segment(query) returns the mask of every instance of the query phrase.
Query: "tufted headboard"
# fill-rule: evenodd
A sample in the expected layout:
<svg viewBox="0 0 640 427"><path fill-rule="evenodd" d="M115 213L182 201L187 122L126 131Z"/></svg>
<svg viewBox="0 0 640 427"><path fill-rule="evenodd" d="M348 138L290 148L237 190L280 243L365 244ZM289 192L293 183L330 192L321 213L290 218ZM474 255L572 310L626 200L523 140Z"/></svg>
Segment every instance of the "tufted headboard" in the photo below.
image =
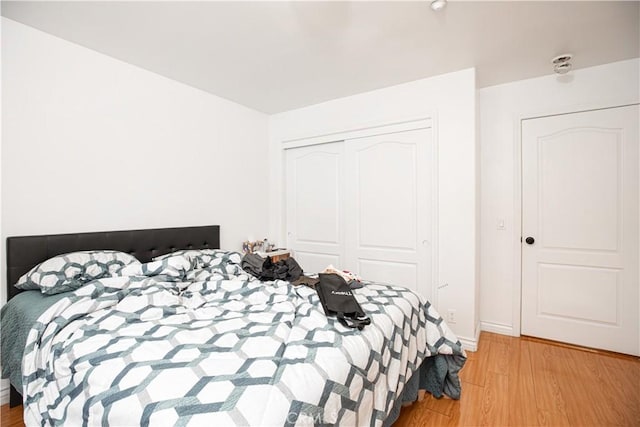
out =
<svg viewBox="0 0 640 427"><path fill-rule="evenodd" d="M149 262L153 257L181 249L201 249L206 248L219 249L220 244L219 233L220 229L219 225L207 226L118 231L31 236L8 237L6 250L7 264L7 299L10 299L21 291L13 286L20 277L36 265L54 256L75 251L88 250L117 250L132 254L142 262Z"/></svg>

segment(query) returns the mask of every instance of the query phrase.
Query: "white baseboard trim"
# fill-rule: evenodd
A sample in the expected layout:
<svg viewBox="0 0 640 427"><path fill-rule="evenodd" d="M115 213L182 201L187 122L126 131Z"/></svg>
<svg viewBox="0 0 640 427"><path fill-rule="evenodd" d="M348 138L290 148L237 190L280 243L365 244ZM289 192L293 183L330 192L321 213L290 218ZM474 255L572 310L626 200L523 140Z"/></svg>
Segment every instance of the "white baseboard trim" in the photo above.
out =
<svg viewBox="0 0 640 427"><path fill-rule="evenodd" d="M480 323L480 327L482 331L505 335L514 336L513 332L513 328L511 325L507 325L498 323L482 321Z"/></svg>
<svg viewBox="0 0 640 427"><path fill-rule="evenodd" d="M0 387L0 405L4 405L9 403L9 385L7 384L3 384L1 389Z"/></svg>
<svg viewBox="0 0 640 427"><path fill-rule="evenodd" d="M470 338L458 336L458 338L461 343L464 350L473 352L477 351L480 333L481 329L478 323L474 334L474 338Z"/></svg>
<svg viewBox="0 0 640 427"><path fill-rule="evenodd" d="M473 352L477 351L477 345L478 345L477 341L467 338L462 337L458 337L461 343L464 350Z"/></svg>

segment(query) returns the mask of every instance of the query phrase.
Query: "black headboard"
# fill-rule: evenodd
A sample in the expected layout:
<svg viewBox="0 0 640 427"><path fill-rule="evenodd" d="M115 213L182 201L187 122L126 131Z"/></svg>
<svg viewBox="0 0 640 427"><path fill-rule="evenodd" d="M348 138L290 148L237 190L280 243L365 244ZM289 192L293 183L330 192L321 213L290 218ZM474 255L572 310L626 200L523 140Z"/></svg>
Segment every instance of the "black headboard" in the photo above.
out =
<svg viewBox="0 0 640 427"><path fill-rule="evenodd" d="M212 248L217 250L220 246L219 233L220 229L218 225L208 226L152 229L123 231L98 232L31 236L8 237L6 250L7 264L7 299L10 299L21 291L13 286L20 277L36 265L54 256L75 251L88 250L117 250L132 254L142 262L149 262L153 257L181 249L195 249Z"/></svg>

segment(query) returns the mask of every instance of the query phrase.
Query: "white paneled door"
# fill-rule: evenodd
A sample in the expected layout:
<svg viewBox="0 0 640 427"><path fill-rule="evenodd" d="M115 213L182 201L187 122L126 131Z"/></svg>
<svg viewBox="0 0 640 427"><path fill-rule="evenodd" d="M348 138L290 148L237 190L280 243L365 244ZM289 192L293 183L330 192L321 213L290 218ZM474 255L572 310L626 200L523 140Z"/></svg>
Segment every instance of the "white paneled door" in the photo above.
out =
<svg viewBox="0 0 640 427"><path fill-rule="evenodd" d="M522 334L635 355L640 355L639 282L639 130L639 110L637 105L524 120L522 124L522 214Z"/></svg>
<svg viewBox="0 0 640 427"><path fill-rule="evenodd" d="M287 244L294 252L296 259L305 271L310 272L322 271L330 264L340 266L343 261L343 220L342 216L343 190L343 142L336 142L286 150L286 198Z"/></svg>
<svg viewBox="0 0 640 427"><path fill-rule="evenodd" d="M404 286L431 298L432 220L432 152L431 129L422 129L356 139L347 141L345 147L347 166L345 172L345 187L346 265L368 280Z"/></svg>

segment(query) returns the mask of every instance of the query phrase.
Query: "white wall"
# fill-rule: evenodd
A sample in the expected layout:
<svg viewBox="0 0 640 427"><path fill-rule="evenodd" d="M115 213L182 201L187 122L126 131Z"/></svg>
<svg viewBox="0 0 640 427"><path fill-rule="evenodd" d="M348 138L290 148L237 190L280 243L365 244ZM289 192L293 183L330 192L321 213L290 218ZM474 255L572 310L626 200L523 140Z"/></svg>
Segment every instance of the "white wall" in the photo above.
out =
<svg viewBox="0 0 640 427"><path fill-rule="evenodd" d="M6 236L179 226L221 224L221 247L238 249L248 235L265 236L269 225L265 209L269 194L255 184L268 180L268 119L266 115L63 40L2 17L2 83L1 234L3 243ZM0 302L5 302L4 258L2 256ZM0 400L6 402L8 381L1 381Z"/></svg>
<svg viewBox="0 0 640 427"><path fill-rule="evenodd" d="M330 101L320 104L275 115L270 118L270 160L272 167L270 181L271 192L270 196L270 235L279 237L281 243L285 242L283 186L282 141L311 137L428 117L433 118L436 125L438 152L438 257L439 284L442 286L437 293L437 308L443 314L449 309L457 309L457 323L451 327L469 348L474 348L476 336L476 221L474 213L476 209L476 112L475 69L470 69Z"/></svg>
<svg viewBox="0 0 640 427"><path fill-rule="evenodd" d="M575 71L562 77L553 75L485 88L478 91L480 120L481 166L481 244L480 255L481 271L480 312L482 329L507 334L519 334L520 326L519 300L520 224L518 177L520 119L530 117L636 103L640 101L640 60L634 59ZM497 230L498 218L505 219L505 230Z"/></svg>
<svg viewBox="0 0 640 427"><path fill-rule="evenodd" d="M221 224L221 247L238 249L249 234L264 236L267 231L267 192L257 184L268 180L268 116L264 114L152 73L4 18L2 32L3 85L2 174L2 237L15 235Z"/></svg>

